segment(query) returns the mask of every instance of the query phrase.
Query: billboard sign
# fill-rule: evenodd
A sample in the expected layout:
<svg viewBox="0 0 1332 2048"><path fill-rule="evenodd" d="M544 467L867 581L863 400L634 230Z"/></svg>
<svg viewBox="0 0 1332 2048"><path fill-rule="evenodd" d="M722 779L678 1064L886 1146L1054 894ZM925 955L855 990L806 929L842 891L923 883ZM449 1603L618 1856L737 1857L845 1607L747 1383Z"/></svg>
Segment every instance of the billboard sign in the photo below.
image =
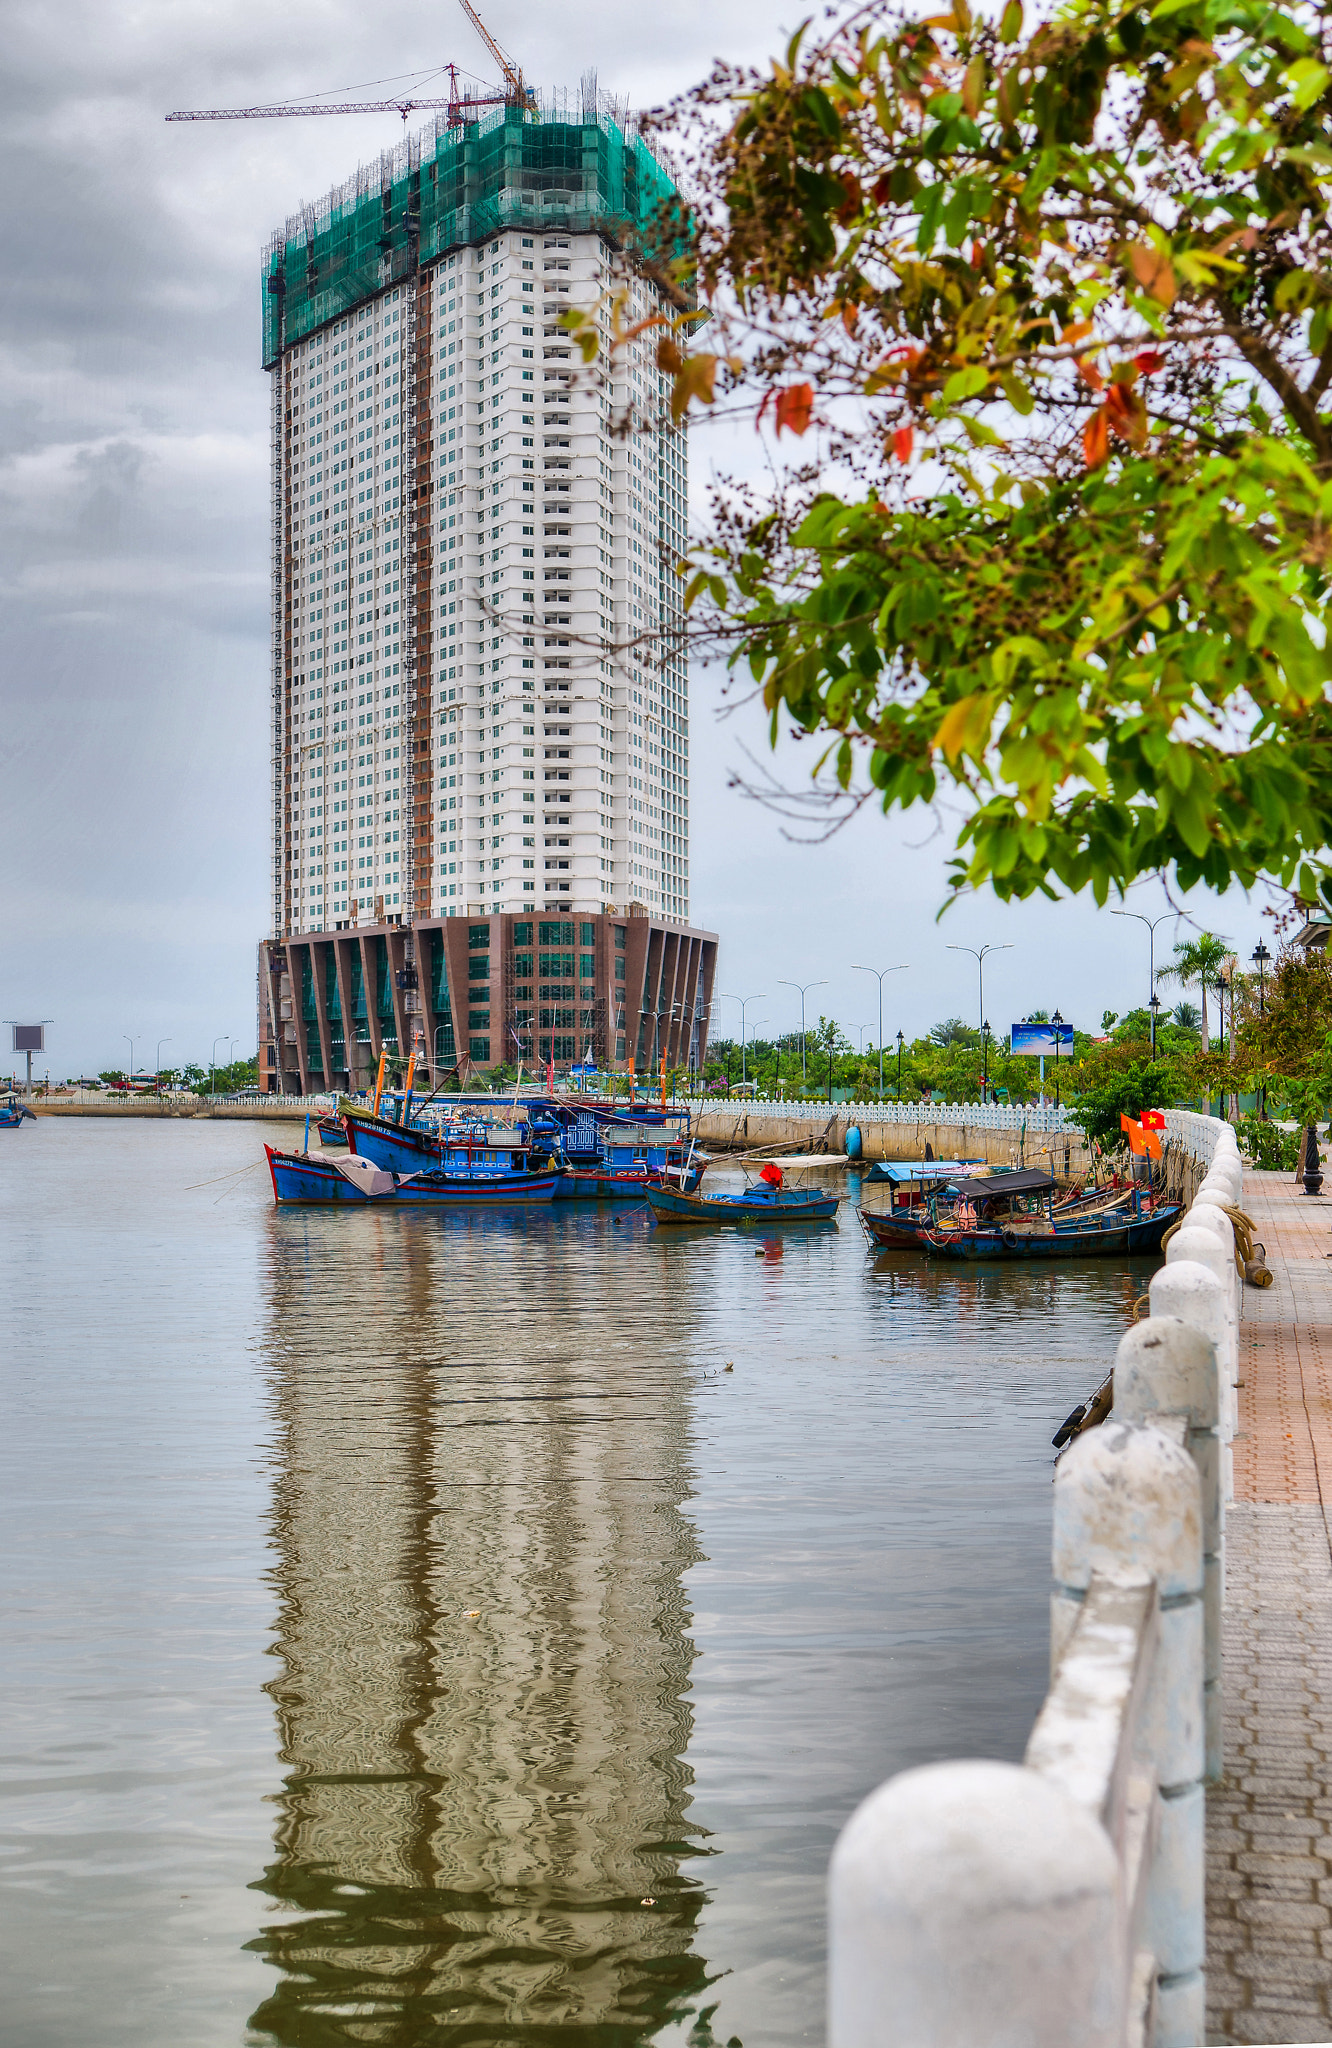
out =
<svg viewBox="0 0 1332 2048"><path fill-rule="evenodd" d="M39 1053L44 1051L44 1024L23 1024L15 1023L11 1026L12 1034L12 1049L14 1053Z"/></svg>
<svg viewBox="0 0 1332 2048"><path fill-rule="evenodd" d="M1014 1023L1011 1028L1011 1049L1014 1054L1023 1054L1053 1056L1056 1050L1056 1042L1061 1050L1071 1050L1074 1045L1074 1026L1062 1022L1057 1026L1051 1022L1026 1023Z"/></svg>

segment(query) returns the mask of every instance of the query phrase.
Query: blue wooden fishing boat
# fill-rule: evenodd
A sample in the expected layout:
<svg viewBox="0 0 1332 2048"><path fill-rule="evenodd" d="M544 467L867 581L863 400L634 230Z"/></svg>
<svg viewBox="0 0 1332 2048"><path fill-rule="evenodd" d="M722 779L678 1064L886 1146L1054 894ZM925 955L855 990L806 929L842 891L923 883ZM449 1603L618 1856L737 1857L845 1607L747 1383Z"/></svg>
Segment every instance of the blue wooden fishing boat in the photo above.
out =
<svg viewBox="0 0 1332 2048"><path fill-rule="evenodd" d="M512 1126L470 1109L440 1121L403 1123L362 1110L351 1110L340 1120L350 1152L398 1173L411 1173L430 1166L474 1173L508 1170L524 1158L531 1169L553 1167L558 1171L556 1198L641 1202L649 1186L661 1183L697 1188L708 1160L679 1135L658 1125L645 1128L622 1117L541 1101L525 1103Z"/></svg>
<svg viewBox="0 0 1332 2048"><path fill-rule="evenodd" d="M1167 1204L1148 1211L1130 1208L1042 1224L1007 1224L999 1227L938 1229L925 1233L920 1243L928 1256L966 1262L1144 1255L1159 1251L1166 1232L1182 1213L1179 1204Z"/></svg>
<svg viewBox="0 0 1332 2048"><path fill-rule="evenodd" d="M696 1195L663 1186L648 1188L645 1196L656 1223L699 1223L714 1224L732 1222L768 1224L827 1220L835 1217L840 1197L819 1192L784 1190L771 1194L749 1190L734 1194Z"/></svg>
<svg viewBox="0 0 1332 2048"><path fill-rule="evenodd" d="M885 1162L885 1175L893 1189L886 1212L860 1208L861 1225L872 1243L879 1249L919 1249L928 1231L936 1230L955 1204L962 1204L978 1225L998 1224L1031 1203L1039 1203L1042 1216L1053 1197L1053 1176L1041 1169L1022 1169L992 1176L934 1179L932 1164ZM898 1188L904 1191L905 1200L898 1200Z"/></svg>
<svg viewBox="0 0 1332 2048"><path fill-rule="evenodd" d="M265 1144L276 1204L280 1206L313 1204L350 1206L387 1205L490 1207L552 1201L557 1179L555 1172L538 1173L512 1168L474 1173L435 1167L402 1175L359 1157L329 1158L320 1153L283 1153Z"/></svg>
<svg viewBox="0 0 1332 2048"><path fill-rule="evenodd" d="M25 1119L36 1121L35 1114L21 1103L16 1096L11 1095L0 1100L0 1128L18 1128Z"/></svg>

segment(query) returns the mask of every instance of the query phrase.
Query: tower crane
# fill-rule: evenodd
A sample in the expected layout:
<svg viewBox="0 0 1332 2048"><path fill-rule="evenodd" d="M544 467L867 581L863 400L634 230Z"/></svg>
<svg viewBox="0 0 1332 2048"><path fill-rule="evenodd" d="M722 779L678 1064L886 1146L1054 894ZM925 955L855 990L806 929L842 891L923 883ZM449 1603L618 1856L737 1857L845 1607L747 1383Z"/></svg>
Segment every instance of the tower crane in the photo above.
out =
<svg viewBox="0 0 1332 2048"><path fill-rule="evenodd" d="M189 122L303 117L394 111L406 122L414 111L446 110L450 127L464 125L469 108L494 105L513 105L535 111L536 95L525 83L521 69L514 64L487 29L469 0L461 0L462 7L500 68L504 83L503 91L461 92L457 66L451 63L441 67L449 75L450 91L447 97L418 97L410 95L390 99L328 103L287 101L241 108L180 110L166 114L167 122Z"/></svg>

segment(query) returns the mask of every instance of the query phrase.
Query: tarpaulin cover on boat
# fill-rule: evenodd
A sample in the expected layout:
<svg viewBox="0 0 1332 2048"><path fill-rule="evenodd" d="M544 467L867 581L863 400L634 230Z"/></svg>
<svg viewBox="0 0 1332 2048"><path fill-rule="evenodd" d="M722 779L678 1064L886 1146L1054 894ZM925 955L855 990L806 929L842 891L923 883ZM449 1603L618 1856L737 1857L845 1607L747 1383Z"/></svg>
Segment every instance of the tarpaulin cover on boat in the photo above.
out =
<svg viewBox="0 0 1332 2048"><path fill-rule="evenodd" d="M354 1156L331 1162L337 1171L369 1198L390 1193L394 1186L393 1175L364 1157Z"/></svg>
<svg viewBox="0 0 1332 2048"><path fill-rule="evenodd" d="M1053 1184L1051 1175L1045 1170L1032 1168L988 1176L975 1182L973 1193L975 1199L989 1200L997 1196L1004 1197L1049 1190Z"/></svg>

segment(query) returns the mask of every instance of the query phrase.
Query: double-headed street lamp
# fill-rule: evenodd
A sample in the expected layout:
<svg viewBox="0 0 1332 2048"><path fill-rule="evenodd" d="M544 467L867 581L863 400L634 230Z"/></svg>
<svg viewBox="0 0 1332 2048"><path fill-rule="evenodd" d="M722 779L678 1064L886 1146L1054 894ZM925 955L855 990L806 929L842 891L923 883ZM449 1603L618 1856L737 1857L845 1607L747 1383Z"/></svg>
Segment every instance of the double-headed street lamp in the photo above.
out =
<svg viewBox="0 0 1332 2048"><path fill-rule="evenodd" d="M232 1041L229 1034L220 1034L213 1042L210 1063L210 1095L215 1097L216 1055L216 1051L218 1044L225 1042L230 1046Z"/></svg>
<svg viewBox="0 0 1332 2048"><path fill-rule="evenodd" d="M907 971L905 965L896 966L883 970L878 970L868 967L853 965L853 971L869 972L877 977L879 985L879 1019L878 1034L879 1056L879 1101L883 1100L883 980L890 972ZM803 1012L802 1014L802 1034L803 1032Z"/></svg>
<svg viewBox="0 0 1332 2048"><path fill-rule="evenodd" d="M1149 931L1149 978L1150 986L1149 1007L1152 1011L1152 1057L1155 1061L1155 1035L1156 1013L1160 1002L1153 1004L1151 998L1156 993L1156 981L1154 965L1154 933L1157 925L1177 916L1177 912L1172 910L1162 914L1154 920L1147 918L1144 914L1121 910L1113 910L1110 914L1132 918L1145 924Z"/></svg>
<svg viewBox="0 0 1332 2048"><path fill-rule="evenodd" d="M766 995L752 995L743 999L727 992L719 992L724 999L737 1001L740 1005L742 1013L742 1085L747 1084L746 1051L746 1022L745 1015L747 1003L751 1001L767 1000Z"/></svg>
<svg viewBox="0 0 1332 2048"><path fill-rule="evenodd" d="M983 1022L985 1011L983 996L983 967L984 959L989 952L995 950L1012 950L1012 943L998 944L987 943L979 949L958 945L949 945L948 950L965 950L978 960L979 989L978 1018Z"/></svg>
<svg viewBox="0 0 1332 2048"><path fill-rule="evenodd" d="M788 980L779 979L779 985L790 986L799 990L801 998L801 1040L802 1086L806 1084L807 1076L805 1036L805 994L807 990L817 986L827 985L826 979L814 981L801 985Z"/></svg>

